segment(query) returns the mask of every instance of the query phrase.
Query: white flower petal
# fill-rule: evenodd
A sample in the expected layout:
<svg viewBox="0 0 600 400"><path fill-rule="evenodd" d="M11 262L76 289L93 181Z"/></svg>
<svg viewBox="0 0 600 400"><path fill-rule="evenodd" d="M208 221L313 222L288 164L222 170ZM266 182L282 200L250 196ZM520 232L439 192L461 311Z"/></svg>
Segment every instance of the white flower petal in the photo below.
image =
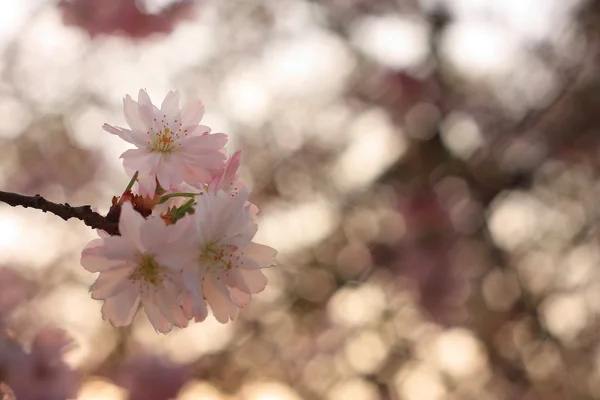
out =
<svg viewBox="0 0 600 400"><path fill-rule="evenodd" d="M201 120L204 114L205 110L203 105L201 101L195 100L187 103L181 111L182 123L185 127L197 126Z"/></svg>
<svg viewBox="0 0 600 400"><path fill-rule="evenodd" d="M121 206L121 211L119 223L119 231L122 237L132 242L140 252L144 252L144 247L141 241L141 228L145 221L144 217L136 211L133 208L132 204L128 202L124 202Z"/></svg>
<svg viewBox="0 0 600 400"><path fill-rule="evenodd" d="M149 106L149 107L153 106L150 98L148 94L145 90L141 89L140 89L138 93L138 102L140 106Z"/></svg>
<svg viewBox="0 0 600 400"><path fill-rule="evenodd" d="M157 185L155 175L142 175L138 177L138 190L141 195L147 195L151 196L155 193Z"/></svg>
<svg viewBox="0 0 600 400"><path fill-rule="evenodd" d="M154 123L154 116L160 115L160 111L157 107L153 105L149 96L145 90L140 90L138 93L138 100L139 108L138 110L140 118L148 128L153 127Z"/></svg>
<svg viewBox="0 0 600 400"><path fill-rule="evenodd" d="M131 259L135 253L135 249L130 242L119 236L113 237L109 236L104 238L92 240L82 251L81 265L89 272L101 272L113 268L122 264L127 260Z"/></svg>
<svg viewBox="0 0 600 400"><path fill-rule="evenodd" d="M228 136L223 133L212 134L197 136L189 136L181 140L182 148L182 153L184 148L189 154L205 154L217 152L223 148L228 141ZM223 161L226 161L226 156L222 153L218 153Z"/></svg>
<svg viewBox="0 0 600 400"><path fill-rule="evenodd" d="M263 268L276 264L275 258L277 254L276 250L268 246L252 242L240 250L245 258L251 259L257 264L259 268Z"/></svg>
<svg viewBox="0 0 600 400"><path fill-rule="evenodd" d="M217 192L220 190L230 193L234 186L237 181L237 172L241 163L241 151L237 151L230 157L225 166L213 180L209 183L209 192Z"/></svg>
<svg viewBox="0 0 600 400"><path fill-rule="evenodd" d="M169 91L162 103L161 108L161 113L165 116L169 117L173 117L180 114L179 101L179 91Z"/></svg>
<svg viewBox="0 0 600 400"><path fill-rule="evenodd" d="M128 278L131 273L131 267L124 265L122 267L113 269L100 273L94 284L90 287L91 297L96 300L105 300L111 297L113 297L126 290L136 290L135 284Z"/></svg>
<svg viewBox="0 0 600 400"><path fill-rule="evenodd" d="M205 279L203 284L204 294L211 308L213 314L217 320L222 323L227 323L230 319L234 320L237 315L238 309L231 300L229 296L229 292L225 284L212 274L208 274Z"/></svg>
<svg viewBox="0 0 600 400"><path fill-rule="evenodd" d="M236 281L236 285L229 285L237 288L245 293L254 294L258 293L264 290L268 282L267 278L260 270L240 269L236 269L234 277Z"/></svg>
<svg viewBox="0 0 600 400"><path fill-rule="evenodd" d="M124 140L137 146L138 147L144 147L147 142L147 137L136 131L132 131L128 129L115 127L107 124L103 124L102 128L106 131L110 133L118 136Z"/></svg>
<svg viewBox="0 0 600 400"><path fill-rule="evenodd" d="M194 224L196 229L196 240L198 243L199 247L204 246L215 239L216 237L214 233L217 228L217 219L218 215L215 211L215 197L208 194L196 197L197 204L194 207L195 213L191 216L194 220Z"/></svg>
<svg viewBox="0 0 600 400"><path fill-rule="evenodd" d="M218 237L221 242L239 247L247 245L256 234L258 227L251 217L251 211L244 206L249 194L249 190L245 189L238 194L234 196L221 191L217 193L218 201L224 205L220 207L221 215L221 225L218 231Z"/></svg>
<svg viewBox="0 0 600 400"><path fill-rule="evenodd" d="M91 254L86 254L86 249L83 250L81 261L81 266L89 272L93 273L98 272L118 266L122 264L122 261L118 260L108 260L104 257Z"/></svg>
<svg viewBox="0 0 600 400"><path fill-rule="evenodd" d="M144 122L140 117L139 108L138 103L133 100L128 94L123 100L124 116L127 123L133 130L141 133L147 131L149 127Z"/></svg>
<svg viewBox="0 0 600 400"><path fill-rule="evenodd" d="M177 273L181 272L185 266L193 262L197 259L197 253L191 250L190 247L181 243L168 243L155 250L155 260L160 264L166 268L168 268ZM176 225L180 223L178 221Z"/></svg>
<svg viewBox="0 0 600 400"><path fill-rule="evenodd" d="M159 216L155 215L150 215L143 223L143 228L140 232L140 239L142 246L142 251L149 253L155 253L157 249L160 249L169 239L167 235L167 227L163 219Z"/></svg>
<svg viewBox="0 0 600 400"><path fill-rule="evenodd" d="M179 219L175 225L169 225L166 227L167 231L166 235L166 239L168 243L178 243L182 241L191 234L191 229L193 229L194 220L191 214L187 214L183 218ZM185 202L189 201L189 198L185 197Z"/></svg>
<svg viewBox="0 0 600 400"><path fill-rule="evenodd" d="M167 333L171 331L174 325L163 315L159 309L154 303L154 299L147 293L142 295L142 303L145 311L151 323L156 331L162 333Z"/></svg>
<svg viewBox="0 0 600 400"><path fill-rule="evenodd" d="M106 260L102 252L102 248L104 245L104 240L100 238L101 239L94 239L89 242L82 251L81 264L87 271L92 272L97 272L107 267L115 266L120 264L121 262L117 260L110 261Z"/></svg>
<svg viewBox="0 0 600 400"><path fill-rule="evenodd" d="M229 287L229 291L230 293L231 299L237 307L243 307L247 306L250 302L252 298L252 295L244 292L234 287Z"/></svg>
<svg viewBox="0 0 600 400"><path fill-rule="evenodd" d="M181 327L186 327L190 318L186 318L183 311L179 305L177 299L181 295L181 291L173 285L167 282L165 282L162 289L157 292L155 296L155 303L164 317L166 318L176 326Z"/></svg>
<svg viewBox="0 0 600 400"><path fill-rule="evenodd" d="M157 170L157 178L159 182L162 187L168 187L182 183L184 178L184 170L185 166L173 155L168 155L163 158L162 162Z"/></svg>
<svg viewBox="0 0 600 400"><path fill-rule="evenodd" d="M184 171L184 181L188 183L190 182L194 182L194 186L199 189L202 189L204 185L208 183L213 179L213 175L210 169L204 167L196 166L195 162L191 162L187 163L183 156L182 158L182 163L187 166Z"/></svg>
<svg viewBox="0 0 600 400"><path fill-rule="evenodd" d="M102 309L102 316L104 320L108 320L113 326L118 327L130 325L138 309L140 298L136 290L126 290L115 296L105 300Z"/></svg>
<svg viewBox="0 0 600 400"><path fill-rule="evenodd" d="M212 131L210 127L203 125L197 125L199 126L194 127L189 136L204 136L210 134L211 130Z"/></svg>
<svg viewBox="0 0 600 400"><path fill-rule="evenodd" d="M193 302L192 296L189 291L185 291L182 295L180 300L183 313L188 320L193 318L193 310L192 312Z"/></svg>
<svg viewBox="0 0 600 400"><path fill-rule="evenodd" d="M161 161L161 155L157 153L148 152L138 149L131 149L124 152L121 156L124 162L124 166L128 172L133 173L138 170L141 175L154 175Z"/></svg>
<svg viewBox="0 0 600 400"><path fill-rule="evenodd" d="M202 285L202 280L204 276L204 271L196 266L195 262L194 264L185 267L182 272L182 277L185 287L189 292L192 297L193 302L204 303Z"/></svg>
<svg viewBox="0 0 600 400"><path fill-rule="evenodd" d="M144 154L144 153L136 149L125 151L121 157L123 160L123 164L128 175L133 175L137 170L139 173L137 180L139 194L153 196L156 189L156 170L160 162L160 155L155 153Z"/></svg>
<svg viewBox="0 0 600 400"><path fill-rule="evenodd" d="M130 240L130 238L126 236L112 236L103 239L103 246L98 249L98 253L103 256L108 260L122 260L120 261L131 260L137 252L137 249L134 242Z"/></svg>
<svg viewBox="0 0 600 400"><path fill-rule="evenodd" d="M250 242L255 233L256 228L255 225L249 217L249 213L243 206L248 193L240 193L240 195L232 197L223 191L217 193L204 195L202 199L197 199L197 204L195 210L197 225L205 231L211 232L210 236L205 234L204 239L209 241L214 240L220 241L225 244L231 244L236 246L245 245Z"/></svg>

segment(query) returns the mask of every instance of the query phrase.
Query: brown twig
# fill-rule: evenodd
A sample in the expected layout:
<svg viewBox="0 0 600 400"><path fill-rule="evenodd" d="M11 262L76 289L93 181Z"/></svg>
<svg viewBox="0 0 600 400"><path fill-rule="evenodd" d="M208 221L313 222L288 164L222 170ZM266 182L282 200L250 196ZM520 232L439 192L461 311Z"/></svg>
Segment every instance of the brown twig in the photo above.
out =
<svg viewBox="0 0 600 400"><path fill-rule="evenodd" d="M110 220L91 209L91 206L87 205L75 207L70 206L68 203L62 204L58 204L47 200L38 194L34 196L27 196L9 192L0 191L0 201L14 207L19 206L38 209L44 212L49 212L58 216L65 220L72 218L76 218L82 221L89 227L103 230L111 235L119 235L118 223Z"/></svg>

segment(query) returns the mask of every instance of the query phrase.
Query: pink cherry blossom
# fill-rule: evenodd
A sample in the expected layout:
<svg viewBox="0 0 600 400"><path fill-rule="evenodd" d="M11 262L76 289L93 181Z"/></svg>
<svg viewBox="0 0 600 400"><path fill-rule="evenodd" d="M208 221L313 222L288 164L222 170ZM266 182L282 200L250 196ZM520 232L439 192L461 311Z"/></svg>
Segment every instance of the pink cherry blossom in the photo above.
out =
<svg viewBox="0 0 600 400"><path fill-rule="evenodd" d="M165 333L170 331L174 325L182 327L187 325L188 321L177 301L182 291L181 274L177 265L177 254L171 254L175 248L169 245L172 241L176 241L184 234L183 225L166 225L160 217L152 215L146 220L132 208L131 202L124 202L122 207L119 225L120 236L102 237L91 241L82 252L81 264L87 271L100 273L97 279L90 289L92 298L105 301L102 307L102 317L114 326L125 326L131 324L141 302L151 323L158 332Z"/></svg>
<svg viewBox="0 0 600 400"><path fill-rule="evenodd" d="M231 194L235 194L242 190L245 186L241 180L239 180L237 172L241 163L241 151L237 151L230 157L223 168L211 181L208 186L208 191L215 193L220 190L224 191Z"/></svg>
<svg viewBox="0 0 600 400"><path fill-rule="evenodd" d="M199 124L204 113L204 107L200 101L192 101L181 109L179 105L179 93L170 91L163 101L160 109L153 105L150 98L145 90L139 90L137 103L128 94L124 100L124 115L130 129L116 127L106 124L102 126L107 132L117 135L127 142L134 144L137 148L128 150L121 155L125 169L131 175L139 170L138 179L140 194L153 196L156 188L156 178L163 188L167 189L171 186L185 182L196 187L213 179L212 171L221 169L226 158L222 151L227 141L227 135L221 133L209 134L210 128Z"/></svg>
<svg viewBox="0 0 600 400"><path fill-rule="evenodd" d="M231 195L235 195L245 188L247 186L240 180L237 172L241 163L241 151L237 151L229 158L223 169L217 172L214 178L209 184L207 188L209 192L215 193L221 190ZM257 224L257 219L256 215L259 211L258 207L254 204L246 200L246 207L250 207L253 220Z"/></svg>
<svg viewBox="0 0 600 400"><path fill-rule="evenodd" d="M225 323L236 318L240 307L246 306L251 301L251 295L263 291L267 284L267 279L260 269L273 265L277 252L270 247L252 242L257 230L257 225L253 219L253 209L246 205L249 193L246 188L236 195L220 191L196 197L195 213L185 217L176 223L185 226L189 232L183 241L178 243L181 247L180 254L185 254L189 257L183 265L183 276L187 291L183 297L183 308L189 318L194 317L197 322L205 319L207 315L206 299L216 319L221 323Z"/></svg>

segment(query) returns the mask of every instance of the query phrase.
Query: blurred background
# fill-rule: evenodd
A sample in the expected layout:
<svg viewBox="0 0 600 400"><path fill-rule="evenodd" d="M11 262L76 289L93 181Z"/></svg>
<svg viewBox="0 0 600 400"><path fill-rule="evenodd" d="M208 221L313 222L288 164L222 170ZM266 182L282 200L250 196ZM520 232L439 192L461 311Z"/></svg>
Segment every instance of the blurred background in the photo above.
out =
<svg viewBox="0 0 600 400"><path fill-rule="evenodd" d="M42 195L52 201L96 206L104 214L129 181L118 158L127 143L101 130L102 123L125 126L121 98L145 87L157 104L171 88L202 99L207 111L203 123L230 135L229 152L243 151L242 177L253 190L251 199L261 208L258 241L279 249L279 266L265 270L271 284L231 323L223 326L211 319L165 336L155 334L143 314L128 329L116 329L101 320L100 302L90 299L88 288L95 278L79 266L80 250L96 234L80 222L0 203L0 376L24 400L77 398L83 400L236 400L354 399L359 400L543 400L600 398L600 251L597 228L600 216L600 3L580 0L62 0L0 1L0 190Z"/></svg>

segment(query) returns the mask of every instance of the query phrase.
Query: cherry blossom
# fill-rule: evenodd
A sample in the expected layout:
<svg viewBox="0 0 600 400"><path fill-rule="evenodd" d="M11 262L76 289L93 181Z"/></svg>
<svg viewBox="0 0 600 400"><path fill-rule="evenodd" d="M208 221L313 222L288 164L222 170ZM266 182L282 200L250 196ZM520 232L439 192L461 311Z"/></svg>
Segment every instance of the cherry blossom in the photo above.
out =
<svg viewBox="0 0 600 400"><path fill-rule="evenodd" d="M214 193L218 192L220 189L228 193L228 194L235 195L246 187L242 180L240 180L237 172L241 163L241 151L237 151L229 158L222 170L218 171L213 179L207 187L207 191ZM258 223L257 216L259 210L256 205L246 200L245 206L250 208L252 218L255 223Z"/></svg>
<svg viewBox="0 0 600 400"><path fill-rule="evenodd" d="M245 186L241 180L239 180L237 172L241 163L241 151L237 151L229 158L225 165L211 181L208 186L208 191L215 193L220 190L224 191L231 194L235 194L242 190Z"/></svg>
<svg viewBox="0 0 600 400"><path fill-rule="evenodd" d="M183 308L189 318L194 317L197 322L205 319L207 315L206 300L218 322L225 323L236 318L240 307L246 306L251 301L251 295L263 291L267 284L267 279L260 269L273 265L277 252L270 247L252 242L257 230L253 208L247 205L249 190L243 189L237 194L228 194L225 190L196 197L195 213L178 221L176 225L184 225L189 233L177 245L181 249L176 254L186 254L186 260L183 264L183 278L187 291L183 297Z"/></svg>
<svg viewBox="0 0 600 400"><path fill-rule="evenodd" d="M90 289L92 298L105 301L102 307L102 316L115 327L130 325L141 303L151 323L158 332L165 333L170 331L174 325L182 327L187 326L188 320L184 315L178 301L182 290L181 275L177 265L177 255L172 252L177 249L168 244L177 240L184 234L183 225L166 225L162 219L154 215L145 219L133 209L131 203L125 202L122 206L119 224L120 236L105 236L91 241L82 252L81 264L87 271L100 273L97 279Z"/></svg>
<svg viewBox="0 0 600 400"><path fill-rule="evenodd" d="M104 123L103 129L138 147L124 152L121 156L126 172L131 175L137 171L140 194L152 196L155 192L157 180L164 189L185 182L199 188L213 180L213 171L222 169L226 158L223 149L227 141L227 135L222 133L210 134L210 127L199 125L204 113L204 107L200 101L192 101L181 109L179 105L179 92L170 91L163 101L160 109L153 105L150 98L145 90L139 90L137 103L128 94L124 100L124 115L130 129L115 127Z"/></svg>

